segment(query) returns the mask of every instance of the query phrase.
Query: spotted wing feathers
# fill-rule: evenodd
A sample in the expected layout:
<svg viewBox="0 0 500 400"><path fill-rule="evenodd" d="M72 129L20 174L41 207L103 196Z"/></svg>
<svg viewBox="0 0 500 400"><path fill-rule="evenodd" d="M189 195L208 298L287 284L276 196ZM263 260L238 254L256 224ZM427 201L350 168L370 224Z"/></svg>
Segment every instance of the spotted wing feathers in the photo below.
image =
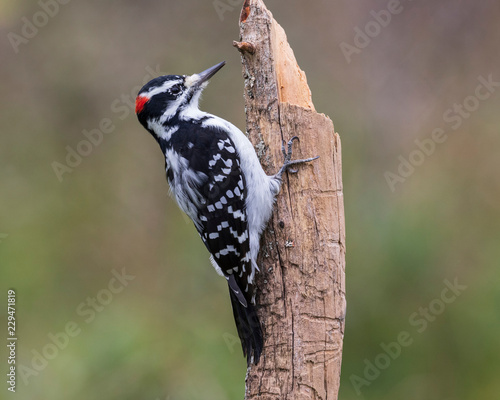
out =
<svg viewBox="0 0 500 400"><path fill-rule="evenodd" d="M194 129L191 123L188 130L181 127L171 136L169 144L172 148L172 154L176 154L182 159L169 162L173 164L185 163L177 173L174 165L168 165L169 161L167 156L167 177L180 206L192 219L203 241L223 275L228 279L229 286L241 303L246 306L253 294L253 282L248 282L248 276L252 276L247 214L245 208L246 191L245 178L241 170L239 157L232 141L223 130ZM176 180L182 180L181 185L176 185Z"/></svg>

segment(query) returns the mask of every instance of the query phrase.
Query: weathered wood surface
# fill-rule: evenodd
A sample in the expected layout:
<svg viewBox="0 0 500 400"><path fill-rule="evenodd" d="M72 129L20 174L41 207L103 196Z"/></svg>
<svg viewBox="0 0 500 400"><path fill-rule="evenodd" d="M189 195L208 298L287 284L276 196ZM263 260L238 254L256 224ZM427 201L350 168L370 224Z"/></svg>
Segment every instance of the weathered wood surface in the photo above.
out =
<svg viewBox="0 0 500 400"><path fill-rule="evenodd" d="M283 29L276 22L261 0L246 0L240 18L240 42L235 42L242 55L247 123L247 131L268 174L276 173L282 163L281 143L296 135L300 138L300 143L295 142L293 159L306 158L319 155L320 159L308 164L299 166L297 174L287 173L271 220L262 240L262 248L259 260L261 271L257 278L259 314L263 327L265 344L260 364L249 367L246 384L246 399L272 400L285 399L337 399L339 387L345 312L345 238L340 139L329 117L315 112L305 74L298 66Z"/></svg>

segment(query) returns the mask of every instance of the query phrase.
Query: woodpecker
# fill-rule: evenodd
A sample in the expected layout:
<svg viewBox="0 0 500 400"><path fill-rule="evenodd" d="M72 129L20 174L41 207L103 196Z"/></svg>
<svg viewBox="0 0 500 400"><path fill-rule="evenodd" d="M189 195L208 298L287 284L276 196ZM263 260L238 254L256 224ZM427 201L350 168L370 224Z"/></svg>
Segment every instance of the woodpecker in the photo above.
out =
<svg viewBox="0 0 500 400"><path fill-rule="evenodd" d="M164 155L167 180L172 194L181 210L192 220L203 242L211 255L210 260L216 271L227 280L233 312L238 333L248 365L258 363L263 347L263 337L260 323L255 310L255 276L259 269L257 263L260 237L271 215L275 198L280 189L283 173L294 165L312 161L318 157L291 161L293 141L298 137L291 138L286 149L283 141L284 164L275 175L269 176L263 170L253 146L244 133L235 126L223 119L199 110L200 97L210 78L224 66L224 61L200 73L191 75L171 75L156 77L141 88L136 99L136 114L139 121L158 143Z"/></svg>

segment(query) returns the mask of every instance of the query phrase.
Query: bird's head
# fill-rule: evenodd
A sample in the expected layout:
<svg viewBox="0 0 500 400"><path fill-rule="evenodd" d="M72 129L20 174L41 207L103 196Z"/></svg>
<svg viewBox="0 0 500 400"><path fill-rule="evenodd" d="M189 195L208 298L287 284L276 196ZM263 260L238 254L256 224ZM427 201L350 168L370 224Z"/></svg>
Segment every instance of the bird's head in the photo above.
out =
<svg viewBox="0 0 500 400"><path fill-rule="evenodd" d="M136 115L143 126L151 132L153 129L151 124L157 123L168 124L169 120L177 116L184 110L192 108L198 109L198 104L202 91L207 85L210 78L226 64L222 62L200 73L188 76L184 75L168 75L158 77L150 81L140 90L136 99Z"/></svg>

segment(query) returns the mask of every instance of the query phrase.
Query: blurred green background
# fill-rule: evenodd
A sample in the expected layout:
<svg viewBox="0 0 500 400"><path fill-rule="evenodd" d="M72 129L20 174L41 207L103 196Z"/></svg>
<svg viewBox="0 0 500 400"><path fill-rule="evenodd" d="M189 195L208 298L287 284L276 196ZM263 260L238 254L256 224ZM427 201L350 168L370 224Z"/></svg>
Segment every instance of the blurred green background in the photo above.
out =
<svg viewBox="0 0 500 400"><path fill-rule="evenodd" d="M159 73L194 74L224 59L228 63L205 92L202 107L233 122L242 129L245 124L240 58L230 42L238 37L239 8L234 1L220 0L218 12L212 1L70 1L65 3L1 0L0 5L0 67L3 98L0 115L0 289L4 322L8 287L17 290L18 375L16 395L9 394L3 383L0 397L25 399L218 400L243 398L245 363L238 345L225 282L214 273L205 250L194 229L169 197L161 151L136 119L129 104L144 81ZM268 0L266 4L286 31L300 66L305 70L317 110L330 116L341 136L347 237L347 312L340 400L459 400L500 398L500 345L499 201L500 193L499 120L500 94L497 86L481 89L477 98L480 77L500 82L499 1L402 1L388 23L386 12L391 1L286 1ZM374 378L367 379L366 364L383 361L381 344L390 344L405 330L413 341ZM448 305L439 300L447 280L467 287ZM443 129L446 141L429 145L435 129ZM7 373L6 348L1 345L0 371ZM428 155L419 156L416 140L427 143ZM79 161L74 155L67 161L68 150L86 153ZM415 312L427 321L425 329L415 323ZM86 148L84 130L97 144ZM366 380L360 388L353 384L354 375ZM342 50L359 45L347 58ZM99 144L99 125L107 130ZM112 278L125 273L122 284ZM39 354L52 358L44 363Z"/></svg>

